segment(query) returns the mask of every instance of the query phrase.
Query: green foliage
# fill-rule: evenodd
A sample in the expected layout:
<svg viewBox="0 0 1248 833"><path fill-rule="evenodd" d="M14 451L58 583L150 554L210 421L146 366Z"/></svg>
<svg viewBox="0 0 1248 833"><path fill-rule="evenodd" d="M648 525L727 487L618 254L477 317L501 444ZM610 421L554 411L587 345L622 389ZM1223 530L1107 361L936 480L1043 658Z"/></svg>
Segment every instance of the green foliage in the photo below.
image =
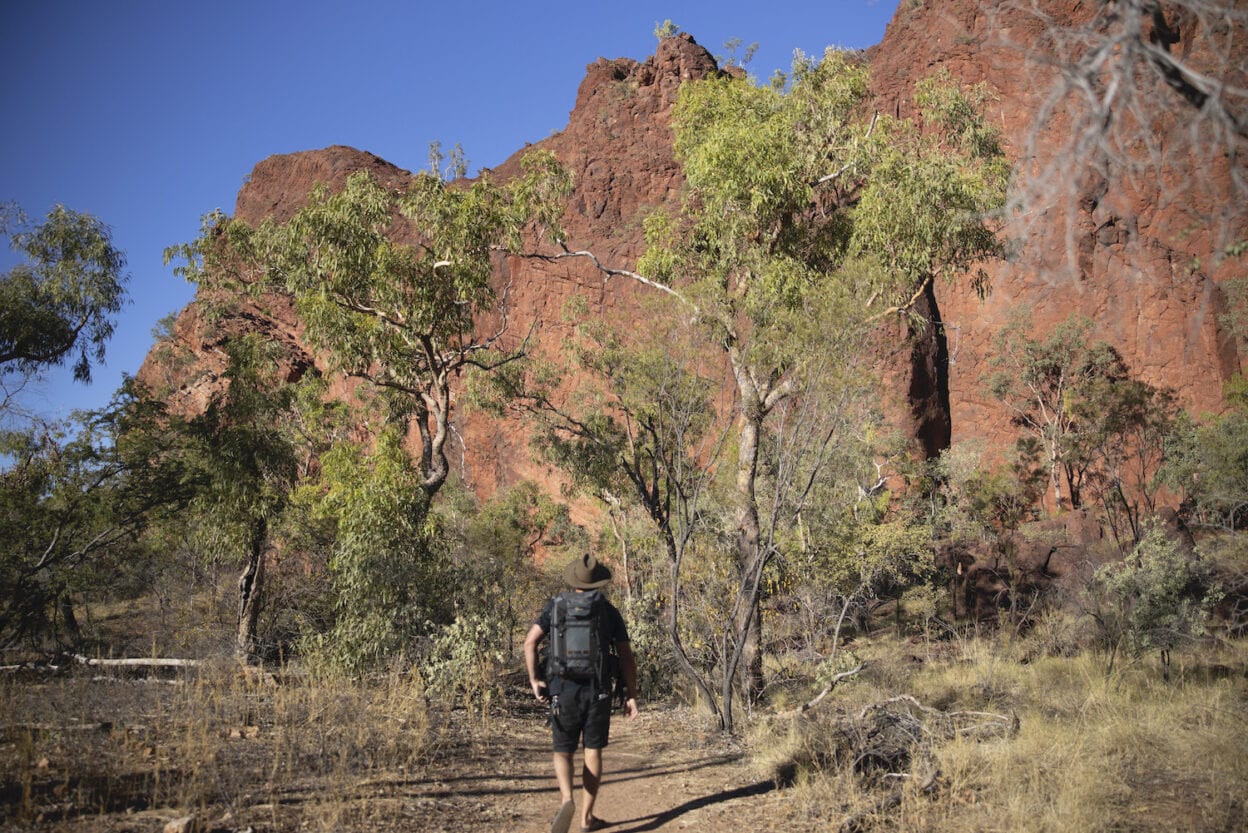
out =
<svg viewBox="0 0 1248 833"><path fill-rule="evenodd" d="M112 245L110 228L96 218L58 206L53 208L42 223L28 228L24 215L16 209L0 213L0 231L10 237L11 247L25 257L25 261L0 277L0 379L13 372L28 377L47 367L59 366L72 356L74 379L84 382L90 381L92 367L104 360L106 343L114 331L113 317L125 304L125 256Z"/></svg>
<svg viewBox="0 0 1248 833"><path fill-rule="evenodd" d="M724 42L725 53L715 56L716 62L722 66L729 67L744 67L752 60L757 51L759 46L758 42L753 42L748 45L744 45L744 41L738 37L732 37Z"/></svg>
<svg viewBox="0 0 1248 833"><path fill-rule="evenodd" d="M552 154L534 151L522 160L522 175L498 185L486 175L470 183L446 181L465 172L466 162L458 146L447 159L436 144L431 147L431 171L416 174L405 192L385 187L365 172L350 175L340 192L314 187L305 206L284 224L266 220L256 227L216 214L206 217L200 239L166 251L166 258L185 260L175 271L200 285L203 299L247 292L264 304L272 294L292 301L306 340L327 358L331 372L362 378L373 386L356 393L383 423L366 453L345 437L319 391L296 397L294 389L264 391L282 415L269 423L282 425L298 478L320 474L316 485L258 472L250 499L252 526L253 557L260 538L274 533L269 523L286 524L276 533L330 553L327 566L335 602L333 622L325 631L316 626L303 642L324 661L353 672L369 668L405 649L434 622L448 622L450 570L444 565L450 544L429 506L451 472L445 449L451 435L451 379L470 366L488 370L503 368L517 356L496 350L502 331L482 334L479 322L497 300L489 280L495 253L535 246L543 235L557 236L562 203L571 182ZM410 459L401 441L410 429L420 437L419 455ZM299 535L296 518L314 532Z"/></svg>
<svg viewBox="0 0 1248 833"><path fill-rule="evenodd" d="M138 538L150 524L174 516L189 500L196 481L179 454L180 435L169 427L175 422L159 404L143 398L131 383L127 383L104 410L78 413L63 425L40 425L0 434L0 449L9 463L0 474L0 623L0 644L41 644L49 636L62 643L77 644L82 639L74 611L75 599L89 592L101 598L143 583L149 568Z"/></svg>
<svg viewBox="0 0 1248 833"><path fill-rule="evenodd" d="M232 340L225 346L229 360L223 375L227 383L210 401L202 414L191 420L187 427L195 444L193 464L201 469L205 485L197 500L199 510L209 513L221 531L229 531L233 538L219 554L238 562L240 550L245 550L250 527L258 520L273 520L285 506L297 476L294 440L284 424L292 406L295 389L281 384L276 367L275 345L255 335Z"/></svg>
<svg viewBox="0 0 1248 833"><path fill-rule="evenodd" d="M986 95L980 87L963 94L946 71L918 82L914 98L920 114L915 121L882 120L876 127L881 134L857 208L850 251L855 257L878 258L886 273L903 281L891 291L899 304L906 300L896 295L937 275L952 281L979 261L1000 255L1003 250L987 220L1001 207L1010 172L996 131L981 118ZM973 281L981 290L987 278L981 270Z"/></svg>
<svg viewBox="0 0 1248 833"><path fill-rule="evenodd" d="M1128 548L1140 539L1147 521L1157 512L1159 491L1163 484L1162 467L1167 456L1173 453L1181 417L1176 399L1171 391L1154 387L1140 380L1111 376L1093 379L1077 391L1070 407L1076 429L1067 439L1065 454L1072 463L1071 470L1083 472L1082 491L1099 502L1104 519L1118 541Z"/></svg>
<svg viewBox="0 0 1248 833"><path fill-rule="evenodd" d="M366 452L353 442L340 442L322 456L322 494L313 514L334 524L334 540L329 568L336 602L336 618L328 632L312 635L303 646L319 660L353 673L375 668L402 654L412 655L415 640L425 634L431 621L446 621L446 605L450 597L449 571L435 533L428 523L428 499L419 485L419 477L402 445L398 430L390 427L378 434L373 450Z"/></svg>
<svg viewBox="0 0 1248 833"><path fill-rule="evenodd" d="M1124 380L1126 376L1120 357L1107 342L1090 340L1093 321L1083 316L1072 315L1057 325L1045 338L1030 336L1030 312L1024 309L1017 312L995 337L996 354L988 361L993 369L987 380L990 392L1010 410L1013 422L1038 443L1050 475L1050 482L1057 508L1081 506L1080 485L1088 464L1075 450L1082 427L1074 404L1087 398L1095 384L1107 385ZM1063 475L1069 491L1063 493Z"/></svg>
<svg viewBox="0 0 1248 833"><path fill-rule="evenodd" d="M938 547L960 559L968 554L978 559L986 555L997 562L996 579L1006 587L1011 619L1018 626L1025 621L1023 612L1033 609L1038 590L1027 581L1019 581L1021 572L1018 557L1019 534L1029 522L1038 520L1046 476L1034 466L1034 457L1027 448L1021 449L1015 458L992 467L986 465L981 444L968 441L949 448L928 464L922 496L930 502L930 517Z"/></svg>
<svg viewBox="0 0 1248 833"><path fill-rule="evenodd" d="M461 145L457 143L447 155L442 152L440 142L435 141L430 143L429 149L430 173L435 177L445 180L459 179L467 175L468 162Z"/></svg>
<svg viewBox="0 0 1248 833"><path fill-rule="evenodd" d="M795 564L818 561L824 545L861 510L860 538L849 548L877 590L919 561L906 521L884 526L856 493L880 443L879 419L869 406L866 337L873 317L909 310L928 281L998 252L984 217L1001 202L1005 167L991 131L973 117L947 79L926 89L921 123L869 117L866 66L845 53L829 50L819 62L798 54L791 76L767 86L725 75L683 85L674 111L675 147L688 183L680 213L655 212L644 220L647 250L636 268L668 291L667 325L648 335L583 331L573 362L592 380L570 393L558 373L534 370L494 378L512 395L528 390L530 407L550 426L541 441L544 453L606 499L630 493L649 515L664 542L670 575L664 594L675 661L731 728L731 686L743 661L752 677L760 670L756 613L766 588L784 588L786 570L774 566L778 557ZM736 383L736 402L715 401L725 371ZM704 682L713 667L721 676L720 694L712 695ZM881 499L878 484L869 487L867 505ZM721 461L735 452L735 467Z"/></svg>
<svg viewBox="0 0 1248 833"><path fill-rule="evenodd" d="M585 548L584 532L570 520L568 507L551 499L529 480L498 491L482 504L463 485L453 482L440 492L433 513L434 523L453 574L451 592L456 612L462 617L488 616L500 622L497 641L488 646L508 657L514 653L537 610L549 595L549 582L536 565L540 557Z"/></svg>
<svg viewBox="0 0 1248 833"><path fill-rule="evenodd" d="M1161 650L1165 664L1170 649L1204 633L1211 611L1221 592L1205 564L1197 557L1186 553L1158 527L1148 529L1130 556L1122 561L1108 564L1098 570L1090 589L1096 617L1106 640L1115 647L1120 645L1136 654L1151 650Z"/></svg>
<svg viewBox="0 0 1248 833"><path fill-rule="evenodd" d="M654 35L659 41L677 36L681 31L680 27L675 24L669 19L665 19L662 23L655 22Z"/></svg>
<svg viewBox="0 0 1248 833"><path fill-rule="evenodd" d="M870 321L882 314L910 311L934 276L950 277L1000 250L986 218L1003 200L1006 170L999 145L947 77L920 86L918 121L869 117L865 105L868 87L866 67L846 53L829 49L819 62L798 54L786 83L761 86L724 76L683 86L674 113L677 151L689 185L681 216L649 221L648 249L638 268L677 288L695 310L709 343L722 348L737 386L735 530L739 590L730 636L735 658L724 658L727 674L740 656L758 684L756 616L764 573L773 556L795 551L805 538L801 526L826 478L853 468L833 465L838 447L849 444L865 374L858 365ZM900 527L865 525L846 568L869 596L893 549L875 536L911 526L902 521ZM827 534L846 522L838 518L819 531Z"/></svg>
<svg viewBox="0 0 1248 833"><path fill-rule="evenodd" d="M647 228L650 247L638 268L664 281L695 279L690 296L707 317L726 327L733 308L761 317L774 308L793 309L827 272L856 300L862 314L870 302L904 306L919 284L936 274L950 276L1000 251L985 218L1002 203L1008 170L994 131L975 115L978 91L964 96L945 75L919 85L920 120L866 119L867 70L845 53L829 50L819 62L798 54L787 88L759 87L739 79L721 77L683 86L674 115L677 127L676 148L691 188L683 219L652 219Z"/></svg>
<svg viewBox="0 0 1248 833"><path fill-rule="evenodd" d="M252 661L262 653L256 629L259 614L267 601L264 576L269 553L282 537L281 528L300 478L305 475L311 440L300 434L293 422L297 388L286 384L278 363L282 357L278 345L255 334L224 341L227 364L222 377L225 384L217 387L202 413L176 426L180 441L179 460L195 476L195 495L174 534L191 541L201 560L245 568L239 580L239 628L236 647L239 656Z"/></svg>
<svg viewBox="0 0 1248 833"><path fill-rule="evenodd" d="M655 297L648 327L623 333L585 316L580 304L572 303L569 317L580 321L564 346L564 366L531 360L515 365L511 372L486 377L497 388L490 399L521 409L535 419L534 445L542 457L570 474L575 489L603 500L611 509L611 518L631 589L637 598L666 599L672 657L706 702L712 700L702 675L715 664L718 651L714 630L722 626L733 592L714 582L710 571L695 570L689 588L682 587L682 564L697 535L706 535L711 523L705 497L716 474L725 437L715 397L720 385L712 375L716 358L694 339L687 319L669 306L674 301L667 296ZM628 519L634 507L648 518L653 533L648 538L630 531ZM688 621L676 616L675 609L686 598L694 602ZM689 652L681 644L686 635L690 640ZM570 375L578 384L562 384Z"/></svg>
<svg viewBox="0 0 1248 833"><path fill-rule="evenodd" d="M868 599L876 598L883 589L922 584L932 573L931 545L932 536L930 527L900 518L884 523L863 523L851 525L837 548L825 553L823 584L839 596L856 594Z"/></svg>
<svg viewBox="0 0 1248 833"><path fill-rule="evenodd" d="M322 186L314 189L305 206L285 224L267 220L254 229L240 221L210 216L199 241L166 251L166 259L181 257L187 262L176 271L203 286L290 295L307 337L342 373L363 378L388 394L392 417L413 425L421 436L421 488L432 496L450 472L444 448L450 434L450 377L469 366L496 368L514 357L490 352L501 334L480 335L476 322L495 299L489 280L493 252L520 249L545 233L557 237L562 198L570 188L569 177L550 153L534 152L524 158L522 175L500 186L485 175L468 185L447 183L438 172L417 173L406 193L385 188L366 172L352 174L338 194ZM396 229L399 214L412 222Z"/></svg>
<svg viewBox="0 0 1248 833"><path fill-rule="evenodd" d="M1241 353L1248 347L1248 276L1235 276L1224 282L1221 287L1226 297L1226 312L1219 317L1219 323L1225 330L1227 335L1234 340ZM1229 258L1242 258L1248 255L1248 240L1241 240L1227 247L1224 255Z"/></svg>
<svg viewBox="0 0 1248 833"><path fill-rule="evenodd" d="M494 611L483 610L472 614L457 616L452 623L442 628L433 636L428 652L421 665L421 673L427 684L426 694L432 701L450 709L458 705L464 707L470 715L475 712L484 722L492 705L503 701L501 674L505 668L508 657L500 648L508 626Z"/></svg>
<svg viewBox="0 0 1248 833"><path fill-rule="evenodd" d="M993 370L986 381L991 393L1011 410L1014 424L1026 431L1019 443L1020 458L1034 452L1047 466L1056 507L1098 505L1103 519L1125 551L1136 545L1149 518L1157 511L1164 461L1177 453L1181 426L1185 424L1173 392L1130 377L1127 367L1109 343L1091 338L1092 320L1073 314L1042 337L1029 335L1030 319L1027 310L1016 313L996 337L997 354L989 360Z"/></svg>
<svg viewBox="0 0 1248 833"><path fill-rule="evenodd" d="M159 343L168 341L172 339L177 316L173 313L170 313L158 320L151 330L151 334L154 342Z"/></svg>
<svg viewBox="0 0 1248 833"><path fill-rule="evenodd" d="M1202 426L1186 420L1181 423L1174 442L1168 453L1163 475L1167 483L1181 492L1193 522L1201 527L1229 532L1241 531L1248 522L1248 399L1244 394L1244 376L1239 376L1228 385L1227 398L1230 409Z"/></svg>
<svg viewBox="0 0 1248 833"><path fill-rule="evenodd" d="M564 365L531 359L498 373L473 376L479 403L509 404L536 418L535 448L542 457L570 473L575 487L593 496L635 494L654 521L679 526L674 506L692 494L703 465L714 467L720 435L713 430L716 417L714 397L719 385L702 362L710 360L690 338L689 327L674 315L667 298L655 299L650 310L654 324L641 331L621 332L586 317L575 303L567 314L580 321L564 345ZM562 384L570 369L579 384L574 387ZM669 508L674 516L660 522L659 518Z"/></svg>
<svg viewBox="0 0 1248 833"><path fill-rule="evenodd" d="M932 520L942 539L957 544L999 541L1027 521L1034 520L1043 486L1025 456L991 470L984 465L982 450L977 443L967 441L947 449L929 465L929 498L932 502Z"/></svg>
<svg viewBox="0 0 1248 833"><path fill-rule="evenodd" d="M679 679L679 668L672 656L672 647L667 635L662 609L658 599L648 594L637 594L619 606L627 624L631 647L636 658L638 691L643 699L656 699L670 696L675 681Z"/></svg>

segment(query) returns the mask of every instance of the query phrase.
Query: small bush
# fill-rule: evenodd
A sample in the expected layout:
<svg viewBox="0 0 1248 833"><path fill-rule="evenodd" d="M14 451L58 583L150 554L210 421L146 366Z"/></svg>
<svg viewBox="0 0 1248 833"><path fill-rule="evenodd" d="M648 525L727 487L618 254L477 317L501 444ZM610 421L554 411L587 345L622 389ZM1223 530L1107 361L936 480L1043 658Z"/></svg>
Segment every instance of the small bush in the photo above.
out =
<svg viewBox="0 0 1248 833"><path fill-rule="evenodd" d="M651 600L637 595L621 609L626 622L631 645L637 664L637 684L642 697L648 699L660 698L672 691L674 683L679 674L671 655L670 643L660 607Z"/></svg>
<svg viewBox="0 0 1248 833"><path fill-rule="evenodd" d="M505 665L506 625L499 616L485 611L460 616L434 636L429 651L422 665L422 672L428 684L428 694L433 701L452 707L458 704L485 720L488 716L491 706L502 701L503 695L501 673Z"/></svg>
<svg viewBox="0 0 1248 833"><path fill-rule="evenodd" d="M1198 557L1186 554L1156 526L1147 531L1130 556L1122 561L1107 564L1096 572L1090 591L1094 615L1101 628L1104 641L1111 649L1111 670L1115 651L1121 647L1136 656L1153 649L1161 652L1164 676L1169 677L1170 650L1202 634L1220 593L1209 569Z"/></svg>

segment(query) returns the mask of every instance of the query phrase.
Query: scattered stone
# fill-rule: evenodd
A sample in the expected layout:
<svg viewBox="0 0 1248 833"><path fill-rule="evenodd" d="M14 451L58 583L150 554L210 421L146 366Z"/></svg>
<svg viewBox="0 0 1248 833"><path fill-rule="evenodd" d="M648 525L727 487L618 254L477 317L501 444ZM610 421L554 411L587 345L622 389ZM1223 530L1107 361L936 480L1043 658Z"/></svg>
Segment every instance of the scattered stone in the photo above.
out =
<svg viewBox="0 0 1248 833"><path fill-rule="evenodd" d="M206 828L202 821L197 817L192 815L172 820L166 823L163 829L163 833L206 833Z"/></svg>

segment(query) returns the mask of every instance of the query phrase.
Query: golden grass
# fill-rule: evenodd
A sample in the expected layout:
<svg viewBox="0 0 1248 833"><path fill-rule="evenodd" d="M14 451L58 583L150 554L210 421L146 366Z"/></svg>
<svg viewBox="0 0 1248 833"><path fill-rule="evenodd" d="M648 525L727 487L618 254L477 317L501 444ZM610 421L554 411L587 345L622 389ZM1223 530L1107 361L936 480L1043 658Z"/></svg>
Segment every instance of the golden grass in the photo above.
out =
<svg viewBox="0 0 1248 833"><path fill-rule="evenodd" d="M891 637L856 641L851 650L869 666L803 717L780 716L756 723L749 744L760 767L785 785L784 793L819 828L835 829L852 817L860 830L966 833L970 831L1248 831L1248 643L1175 652L1173 681L1164 683L1154 657L1118 665L1109 676L1105 657L1091 652L1056 655L1034 637L969 638L932 642ZM419 677L396 673L362 683L328 676L254 673L225 662L162 681L94 678L82 669L61 676L0 679L0 829L40 828L66 833L98 829L119 818L198 816L219 829L394 830L425 798L410 791L453 752L469 751L432 723L450 719L441 710L431 715ZM911 748L888 747L894 765L855 769L870 733L899 726L912 733ZM808 700L794 683L788 704ZM893 699L896 711L870 708Z"/></svg>
<svg viewBox="0 0 1248 833"><path fill-rule="evenodd" d="M1178 672L1170 683L1163 681L1155 660L1142 660L1106 676L1107 658L1092 652L1031 659L1030 645L982 639L948 645L942 655L916 665L914 645L889 639L857 649L876 664L864 678L840 691L830 711L797 722L777 723L752 739L758 761L773 774L796 763L796 796L809 814L835 824L859 813L859 829L956 833L975 831L1084 831L1239 831L1248 827L1248 645L1193 650L1175 657ZM1008 737L963 735L950 740L934 736L918 744L900 777L863 777L851 774L845 765L826 766L834 738L864 705L903 693L913 695L921 704L947 712L988 712L1018 717L1018 732ZM933 780L924 777L934 768L939 775Z"/></svg>
<svg viewBox="0 0 1248 833"><path fill-rule="evenodd" d="M148 812L171 818L195 813L215 823L235 817L245 808L253 819L258 813L276 828L336 829L334 820L359 811L351 808L372 780L410 777L427 761L435 741L419 679L398 673L364 683L324 676L274 677L223 664L186 673L177 680L93 679L82 675L39 681L9 681L0 688L0 714L10 715L0 727L0 821L18 825L81 821L116 813Z"/></svg>

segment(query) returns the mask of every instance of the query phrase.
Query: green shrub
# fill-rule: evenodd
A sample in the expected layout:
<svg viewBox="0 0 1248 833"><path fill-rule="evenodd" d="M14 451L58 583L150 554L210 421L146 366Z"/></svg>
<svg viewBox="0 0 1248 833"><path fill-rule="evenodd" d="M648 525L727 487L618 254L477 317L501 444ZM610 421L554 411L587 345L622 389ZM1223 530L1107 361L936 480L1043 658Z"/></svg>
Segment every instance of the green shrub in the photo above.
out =
<svg viewBox="0 0 1248 833"><path fill-rule="evenodd" d="M1187 554L1157 526L1146 531L1139 543L1126 559L1103 566L1095 574L1089 591L1093 602L1093 614L1099 624L1103 638L1111 650L1110 669L1119 647L1137 656L1151 650L1160 650L1164 676L1169 677L1169 653L1172 648L1202 634L1220 592L1210 570L1198 556Z"/></svg>
<svg viewBox="0 0 1248 833"><path fill-rule="evenodd" d="M501 674L507 660L502 648L506 643L507 625L498 614L484 611L459 616L435 635L421 668L428 696L449 708L461 703L470 714L476 713L484 722L492 705L501 701L503 695Z"/></svg>

